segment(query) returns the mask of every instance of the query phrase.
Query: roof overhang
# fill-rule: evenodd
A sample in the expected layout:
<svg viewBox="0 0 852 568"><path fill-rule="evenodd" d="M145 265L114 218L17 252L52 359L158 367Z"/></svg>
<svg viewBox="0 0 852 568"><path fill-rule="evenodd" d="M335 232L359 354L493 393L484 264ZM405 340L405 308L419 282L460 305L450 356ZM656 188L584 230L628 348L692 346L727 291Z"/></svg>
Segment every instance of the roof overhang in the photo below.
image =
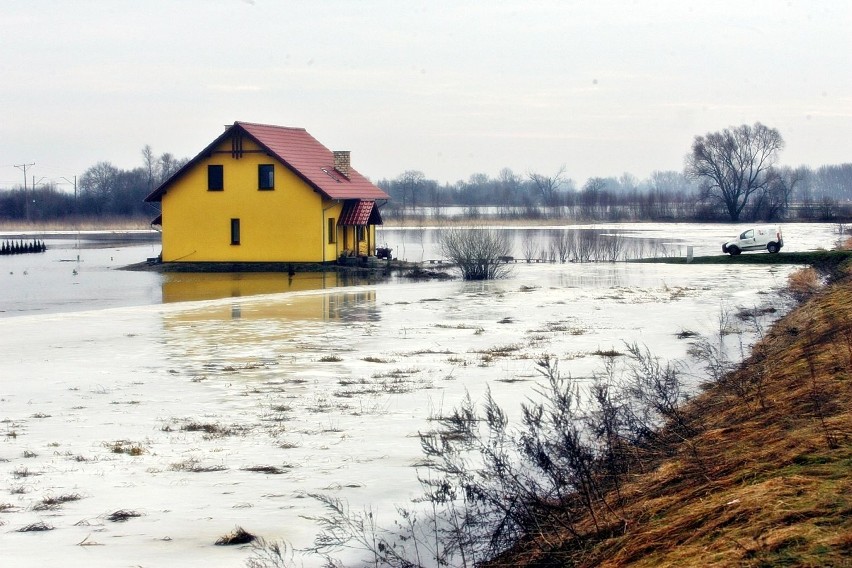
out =
<svg viewBox="0 0 852 568"><path fill-rule="evenodd" d="M343 207L338 223L339 226L354 226L377 225L382 225L383 223L379 210L376 204L375 200L366 200L362 199L358 200L345 200Z"/></svg>

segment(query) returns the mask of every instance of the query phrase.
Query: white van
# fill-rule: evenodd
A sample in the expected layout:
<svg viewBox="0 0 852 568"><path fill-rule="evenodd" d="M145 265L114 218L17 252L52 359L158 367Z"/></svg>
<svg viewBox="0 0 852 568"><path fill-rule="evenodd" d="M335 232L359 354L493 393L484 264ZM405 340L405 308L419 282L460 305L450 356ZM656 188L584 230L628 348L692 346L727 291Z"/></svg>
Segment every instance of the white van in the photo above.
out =
<svg viewBox="0 0 852 568"><path fill-rule="evenodd" d="M744 231L736 238L722 245L722 252L732 255L737 255L744 251L762 250L766 250L770 253L778 253L783 246L783 238L780 226L755 226Z"/></svg>

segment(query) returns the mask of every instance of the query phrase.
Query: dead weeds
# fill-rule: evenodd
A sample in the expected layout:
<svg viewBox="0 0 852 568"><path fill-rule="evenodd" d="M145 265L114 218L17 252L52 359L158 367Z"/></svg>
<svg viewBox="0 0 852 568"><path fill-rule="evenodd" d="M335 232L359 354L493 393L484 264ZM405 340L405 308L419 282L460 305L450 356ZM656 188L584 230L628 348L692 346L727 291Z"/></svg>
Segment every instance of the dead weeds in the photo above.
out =
<svg viewBox="0 0 852 568"><path fill-rule="evenodd" d="M818 292L810 288L815 275L807 273L793 279L794 289L811 299L777 322L738 369L694 398L687 410L704 426L678 450L651 471L636 475L631 483L620 488L621 508L573 523L573 533L553 526L484 566L634 566L677 567L689 565L716 566L845 566L852 551L852 386L852 285L848 278Z"/></svg>

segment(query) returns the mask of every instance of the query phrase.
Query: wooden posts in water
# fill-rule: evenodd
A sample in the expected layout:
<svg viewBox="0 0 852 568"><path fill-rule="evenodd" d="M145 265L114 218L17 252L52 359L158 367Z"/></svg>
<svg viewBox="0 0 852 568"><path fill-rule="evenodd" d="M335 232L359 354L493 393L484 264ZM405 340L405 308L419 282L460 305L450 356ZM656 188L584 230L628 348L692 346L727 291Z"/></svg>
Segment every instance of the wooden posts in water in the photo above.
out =
<svg viewBox="0 0 852 568"><path fill-rule="evenodd" d="M34 240L27 242L20 240L16 241L3 241L2 245L0 245L0 255L7 255L44 252L47 248L44 241Z"/></svg>

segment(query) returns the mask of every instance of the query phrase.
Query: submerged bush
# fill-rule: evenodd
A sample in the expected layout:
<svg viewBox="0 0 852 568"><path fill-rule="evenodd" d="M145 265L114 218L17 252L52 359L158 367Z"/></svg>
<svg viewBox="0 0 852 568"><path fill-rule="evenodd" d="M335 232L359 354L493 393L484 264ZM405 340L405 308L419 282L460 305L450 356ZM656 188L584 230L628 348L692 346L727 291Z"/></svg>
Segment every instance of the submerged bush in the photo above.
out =
<svg viewBox="0 0 852 568"><path fill-rule="evenodd" d="M486 280L500 278L506 276L510 270L507 260L511 257L512 251L507 232L498 230L481 228L473 229L451 228L443 232L440 239L440 246L442 255L455 264L461 272L463 279L468 280Z"/></svg>

